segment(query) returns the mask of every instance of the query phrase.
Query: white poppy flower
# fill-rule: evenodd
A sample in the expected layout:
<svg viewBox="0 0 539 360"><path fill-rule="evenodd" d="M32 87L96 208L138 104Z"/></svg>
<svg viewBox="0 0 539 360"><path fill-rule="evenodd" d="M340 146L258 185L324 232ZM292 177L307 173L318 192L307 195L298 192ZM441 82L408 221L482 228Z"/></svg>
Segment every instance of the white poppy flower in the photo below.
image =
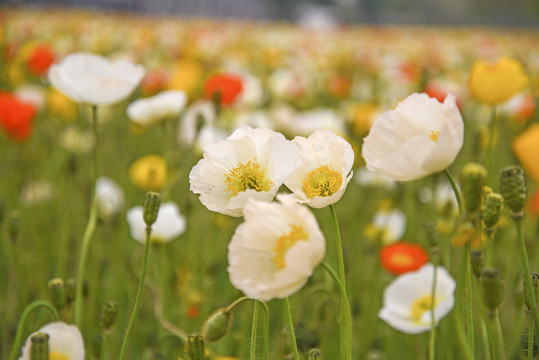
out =
<svg viewBox="0 0 539 360"><path fill-rule="evenodd" d="M71 325L61 322L52 322L40 328L37 332L46 333L49 337L49 359L58 359L81 360L85 360L85 353L83 341L81 334L76 326ZM19 360L30 360L31 337L34 333L28 337L22 350L22 354L19 358Z"/></svg>
<svg viewBox="0 0 539 360"><path fill-rule="evenodd" d="M184 216L180 214L178 207L175 203L171 202L161 204L160 206L157 219L152 226L152 231L150 237L150 241L153 243L166 243L172 241L185 232L186 226L186 220ZM127 213L127 221L128 221L132 238L144 244L146 240L146 225L143 218L143 206L137 206L130 209Z"/></svg>
<svg viewBox="0 0 539 360"><path fill-rule="evenodd" d="M434 269L433 265L429 263L416 271L404 273L398 277L390 284L386 288L384 292L383 307L378 314L379 317L395 329L408 334L416 334L427 331L431 329L431 320L432 298L431 298ZM444 267L438 266L437 271L434 301L435 324L437 325L440 320L450 312L454 305L454 291L457 284Z"/></svg>
<svg viewBox="0 0 539 360"><path fill-rule="evenodd" d="M199 100L188 107L182 116L178 127L177 138L180 143L190 147L195 142L199 135L199 129L205 126L213 126L216 118L216 113L214 104L210 101L206 100Z"/></svg>
<svg viewBox="0 0 539 360"><path fill-rule="evenodd" d="M119 102L129 96L142 79L144 75L144 68L129 61L121 60L112 63L105 58L95 54L81 52L71 54L64 58L61 63L51 66L49 72L48 77L53 87L71 99L79 103L85 103L95 105L107 105Z"/></svg>
<svg viewBox="0 0 539 360"><path fill-rule="evenodd" d="M300 202L315 208L321 208L336 202L341 198L353 174L351 170L354 162L354 153L350 144L330 130L318 130L308 138L297 137L292 141L298 148L302 164L284 183L293 192L296 199Z"/></svg>
<svg viewBox="0 0 539 360"><path fill-rule="evenodd" d="M369 135L365 138L362 150L362 154L369 170L377 172L398 181L415 180L445 169L454 161L462 146L464 128L463 121L453 95L448 95L443 104L425 94L416 94L409 96L392 111L387 112L377 119L371 128Z"/></svg>
<svg viewBox="0 0 539 360"><path fill-rule="evenodd" d="M131 121L143 129L150 127L152 125L173 117L178 115L183 109L187 101L185 92L178 90L170 90L168 91L164 91L152 97L138 99L131 103L127 108L127 114Z"/></svg>
<svg viewBox="0 0 539 360"><path fill-rule="evenodd" d="M355 173L354 178L355 182L361 186L369 187L368 186L384 188L388 190L393 190L396 186L396 182L392 179L388 177L369 170L364 167L360 167Z"/></svg>
<svg viewBox="0 0 539 360"><path fill-rule="evenodd" d="M109 219L120 211L124 205L124 196L122 188L114 181L107 177L103 176L98 178L96 182L95 194L96 198L98 213L105 219Z"/></svg>
<svg viewBox="0 0 539 360"><path fill-rule="evenodd" d="M281 134L265 128L254 129L248 126L242 126L224 141L209 145L204 148L204 157L193 168L189 177L191 191L200 195L200 201L210 210L237 217L242 215L242 209L250 198L267 202L271 201L286 178L299 167L300 161L297 152L296 147Z"/></svg>
<svg viewBox="0 0 539 360"><path fill-rule="evenodd" d="M331 130L337 133L344 133L345 129L345 124L344 119L333 110L324 108L316 109L297 113L285 127L285 133L300 136L310 136L315 130Z"/></svg>
<svg viewBox="0 0 539 360"><path fill-rule="evenodd" d="M373 228L381 235L381 240L384 245L387 245L397 241L402 240L406 227L406 222L407 222L405 214L400 209L393 209L389 210L381 210L375 213L372 223Z"/></svg>
<svg viewBox="0 0 539 360"><path fill-rule="evenodd" d="M269 203L250 199L244 209L245 222L239 225L234 234L228 248L229 274L231 283L248 296L263 301L268 301L274 298L284 298L293 294L303 286L311 275L314 269L321 261L325 254L325 239L314 216L306 207L296 203L289 195L277 195L279 203L275 202Z"/></svg>

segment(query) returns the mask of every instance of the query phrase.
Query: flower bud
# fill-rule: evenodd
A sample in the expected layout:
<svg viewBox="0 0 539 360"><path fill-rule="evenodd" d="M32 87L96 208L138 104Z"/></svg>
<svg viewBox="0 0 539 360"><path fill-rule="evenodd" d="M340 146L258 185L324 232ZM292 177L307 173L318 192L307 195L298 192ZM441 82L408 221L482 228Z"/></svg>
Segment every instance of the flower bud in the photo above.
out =
<svg viewBox="0 0 539 360"><path fill-rule="evenodd" d="M539 284L539 274L533 272L529 274L532 286L532 290L534 293L536 301L537 301L538 296ZM530 299L529 299L526 287L526 281L524 277L527 275L523 275L523 287L524 301L528 310L531 310L531 306Z"/></svg>
<svg viewBox="0 0 539 360"><path fill-rule="evenodd" d="M519 166L510 166L502 170L501 179L501 193L507 206L512 210L514 214L520 214L524 208L526 201L526 194L527 190L524 170Z"/></svg>
<svg viewBox="0 0 539 360"><path fill-rule="evenodd" d="M48 345L49 338L48 333L38 332L31 336L30 356L30 360L49 360L49 343Z"/></svg>
<svg viewBox="0 0 539 360"><path fill-rule="evenodd" d="M151 227L155 222L157 218L161 201L160 195L158 193L149 191L146 195L144 202L143 209L143 218L145 223L147 227Z"/></svg>
<svg viewBox="0 0 539 360"><path fill-rule="evenodd" d="M189 360L205 360L204 340L203 336L198 333L193 334L189 334L186 345L186 350Z"/></svg>
<svg viewBox="0 0 539 360"><path fill-rule="evenodd" d="M220 309L215 312L207 319L203 325L201 332L205 340L209 342L217 341L226 335L229 331L230 327L232 323L232 313L228 312L223 309Z"/></svg>
<svg viewBox="0 0 539 360"><path fill-rule="evenodd" d="M314 349L310 349L308 353L308 360L320 360L322 359L321 352L319 349L313 348Z"/></svg>
<svg viewBox="0 0 539 360"><path fill-rule="evenodd" d="M65 300L66 307L67 306L69 306L73 304L76 296L76 283L75 279L72 278L66 279L64 286Z"/></svg>
<svg viewBox="0 0 539 360"><path fill-rule="evenodd" d="M475 275L478 280L481 276L485 265L485 261L484 259L483 252L479 251L471 251L470 256L471 266L473 274Z"/></svg>
<svg viewBox="0 0 539 360"><path fill-rule="evenodd" d="M51 301L54 307L59 311L65 308L65 302L64 283L61 278L53 278L48 282L48 286L51 292Z"/></svg>
<svg viewBox="0 0 539 360"><path fill-rule="evenodd" d="M92 342L92 359L96 360L100 360L101 358L102 351L103 347L103 337L101 334L93 337Z"/></svg>
<svg viewBox="0 0 539 360"><path fill-rule="evenodd" d="M503 198L500 194L496 193L491 193L485 196L485 200L484 207L482 215L482 219L485 225L487 232L492 232L497 223L502 212L503 206Z"/></svg>
<svg viewBox="0 0 539 360"><path fill-rule="evenodd" d="M497 269L484 269L481 276L481 293L485 306L488 311L493 311L497 310L503 301L504 297L505 285L502 273Z"/></svg>
<svg viewBox="0 0 539 360"><path fill-rule="evenodd" d="M473 213L480 209L482 196L482 190L486 183L487 172L484 166L476 163L469 163L464 166L461 174L462 194L465 209L469 213Z"/></svg>
<svg viewBox="0 0 539 360"><path fill-rule="evenodd" d="M118 312L118 303L117 303L113 301L108 301L103 305L101 315L101 325L105 330L109 330L114 324L116 320Z"/></svg>
<svg viewBox="0 0 539 360"><path fill-rule="evenodd" d="M528 349L529 333L529 329L530 328L526 327L521 338L521 350L524 356L528 358ZM532 348L533 354L533 358L535 358L539 352L537 339L536 332L534 332L533 337L533 343Z"/></svg>

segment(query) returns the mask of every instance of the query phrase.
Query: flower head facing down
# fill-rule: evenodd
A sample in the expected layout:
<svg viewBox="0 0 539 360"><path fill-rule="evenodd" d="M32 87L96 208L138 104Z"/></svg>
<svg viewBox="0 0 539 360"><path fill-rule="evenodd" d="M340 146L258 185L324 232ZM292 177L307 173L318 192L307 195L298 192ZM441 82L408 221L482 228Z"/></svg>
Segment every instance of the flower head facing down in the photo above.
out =
<svg viewBox="0 0 539 360"><path fill-rule="evenodd" d="M4 92L0 92L0 126L9 139L16 141L22 141L26 140L30 137L32 130L32 126L36 111L34 107L31 104L21 101L11 94Z"/></svg>
<svg viewBox="0 0 539 360"><path fill-rule="evenodd" d="M229 264L228 270L231 283L248 296L263 301L268 301L274 298L282 298L292 295L304 285L325 254L325 239L313 214L305 207L295 202L290 196L278 195L279 203L275 202L269 203L250 199L244 209L245 222L239 225L230 243L228 256Z"/></svg>
<svg viewBox="0 0 539 360"><path fill-rule="evenodd" d="M175 239L185 232L186 226L186 220L184 216L180 214L178 207L174 202L168 202L161 204L157 217L157 220L153 223L150 238L151 243L166 243ZM137 206L130 209L127 213L127 219L130 229L132 238L143 244L146 242L146 225L143 216L143 206Z"/></svg>
<svg viewBox="0 0 539 360"><path fill-rule="evenodd" d="M452 310L454 303L454 291L457 284L444 267L438 266L436 273L436 287L434 295L434 305L431 297L434 270L434 266L430 263L425 265L418 270L404 273L391 282L384 291L383 308L379 311L378 316L395 329L408 334L418 334L431 329L431 310L434 306L435 325Z"/></svg>
<svg viewBox="0 0 539 360"><path fill-rule="evenodd" d="M293 192L295 198L300 202L315 208L321 208L336 202L341 198L352 176L351 170L354 160L354 153L350 144L330 130L319 130L307 138L298 136L292 141L298 149L302 163L298 169L285 181L285 185Z"/></svg>
<svg viewBox="0 0 539 360"><path fill-rule="evenodd" d="M529 86L529 79L525 73L521 65L517 60L507 57L503 57L494 62L479 60L474 63L471 70L469 80L469 86L472 93L479 101L491 104L498 104L506 101Z"/></svg>
<svg viewBox="0 0 539 360"><path fill-rule="evenodd" d="M243 85L241 77L232 74L220 73L209 78L204 85L204 94L206 99L215 100L217 96L220 104L227 106L234 104L240 94L242 93Z"/></svg>
<svg viewBox="0 0 539 360"><path fill-rule="evenodd" d="M61 322L52 322L40 328L37 332L46 333L49 337L49 359L54 360L85 360L85 353L83 339L77 327ZM28 337L22 350L22 354L19 358L19 360L30 360L31 358L30 350L31 346L31 337L35 333Z"/></svg>
<svg viewBox="0 0 539 360"><path fill-rule="evenodd" d="M175 90L168 90L149 98L142 98L136 100L128 106L127 111L128 116L132 123L141 129L145 129L153 125L178 115L184 107L187 101L185 93L183 91Z"/></svg>
<svg viewBox="0 0 539 360"><path fill-rule="evenodd" d="M406 181L418 179L447 168L455 159L463 145L464 128L463 121L453 95L448 95L443 104L425 94L415 94L409 96L393 110L385 113L375 121L368 136L364 140L362 154L369 170L377 172L398 181Z"/></svg>
<svg viewBox="0 0 539 360"><path fill-rule="evenodd" d="M191 191L200 195L200 201L210 210L233 216L242 216L242 210L248 199L252 198L263 201L271 201L284 181L299 165L299 160L296 149L292 143L285 139L283 135L268 129L260 128L254 129L248 126L243 126L235 131L232 135L225 140L204 147L204 157L193 168L189 177Z"/></svg>
<svg viewBox="0 0 539 360"><path fill-rule="evenodd" d="M157 191L163 188L167 180L167 164L164 158L157 155L147 155L138 159L130 166L129 173L129 177L132 183L139 188L146 191L152 190Z"/></svg>
<svg viewBox="0 0 539 360"><path fill-rule="evenodd" d="M52 86L73 100L79 103L85 103L93 105L110 105L121 101L129 96L138 85L144 75L144 68L129 61L123 60L112 62L101 56L89 53L73 53L64 58L61 64L51 65L48 76Z"/></svg>
<svg viewBox="0 0 539 360"><path fill-rule="evenodd" d="M421 245L403 242L398 242L383 247L380 252L380 260L383 267L389 272L395 275L399 275L411 271L417 270L428 262L428 253L420 246Z"/></svg>

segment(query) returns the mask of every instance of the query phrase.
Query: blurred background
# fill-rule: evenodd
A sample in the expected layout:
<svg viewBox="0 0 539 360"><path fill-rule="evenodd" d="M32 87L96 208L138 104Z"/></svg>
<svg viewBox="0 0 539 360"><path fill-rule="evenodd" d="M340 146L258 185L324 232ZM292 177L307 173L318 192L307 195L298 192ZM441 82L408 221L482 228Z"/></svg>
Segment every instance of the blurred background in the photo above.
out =
<svg viewBox="0 0 539 360"><path fill-rule="evenodd" d="M525 27L539 27L539 0L453 0L449 1L435 0L281 0L0 0L7 5L18 5L42 7L63 7L86 8L113 11L125 11L148 14L162 14L195 17L214 17L250 20L291 21L307 27L326 28L353 23L380 24L432 24L455 25L475 25Z"/></svg>

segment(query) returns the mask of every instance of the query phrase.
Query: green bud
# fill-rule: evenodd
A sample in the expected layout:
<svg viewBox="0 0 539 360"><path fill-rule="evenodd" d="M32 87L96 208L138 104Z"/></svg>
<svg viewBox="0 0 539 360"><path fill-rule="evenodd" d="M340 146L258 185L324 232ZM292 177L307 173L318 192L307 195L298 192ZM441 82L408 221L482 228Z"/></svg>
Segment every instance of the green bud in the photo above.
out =
<svg viewBox="0 0 539 360"><path fill-rule="evenodd" d="M21 221L20 216L18 212L13 212L15 213L10 214L9 221L9 225L8 229L9 235L11 241L14 242L17 240L20 230L20 223Z"/></svg>
<svg viewBox="0 0 539 360"><path fill-rule="evenodd" d="M101 357L103 346L103 337L101 334L93 337L92 342L92 357L94 360L98 360L102 358Z"/></svg>
<svg viewBox="0 0 539 360"><path fill-rule="evenodd" d="M322 359L321 352L319 349L313 348L314 349L310 349L308 353L308 360L320 360Z"/></svg>
<svg viewBox="0 0 539 360"><path fill-rule="evenodd" d="M75 279L72 278L66 279L64 286L65 300L66 307L67 306L71 306L74 302L76 295L76 283Z"/></svg>
<svg viewBox="0 0 539 360"><path fill-rule="evenodd" d="M424 225L425 231L426 229L427 236L431 250L432 252L436 252L438 250L439 244L439 234L437 226L435 222L428 222Z"/></svg>
<svg viewBox="0 0 539 360"><path fill-rule="evenodd" d="M30 360L48 360L49 356L49 343L48 345L49 338L48 333L38 332L31 336L30 353Z"/></svg>
<svg viewBox="0 0 539 360"><path fill-rule="evenodd" d="M118 303L117 303L113 301L108 301L103 305L101 315L101 325L105 330L109 330L114 324L116 320L118 312Z"/></svg>
<svg viewBox="0 0 539 360"><path fill-rule="evenodd" d="M470 254L470 258L472 271L478 280L481 276L485 265L485 262L483 254L481 251L471 251Z"/></svg>
<svg viewBox="0 0 539 360"><path fill-rule="evenodd" d="M146 195L144 202L143 209L143 218L145 223L148 228L152 226L155 222L157 218L161 201L160 195L158 193L149 191Z"/></svg>
<svg viewBox="0 0 539 360"><path fill-rule="evenodd" d="M527 190L524 170L519 166L511 166L502 170L501 179L501 193L507 206L513 211L514 215L522 213L526 202L526 194Z"/></svg>
<svg viewBox="0 0 539 360"><path fill-rule="evenodd" d="M528 353L529 329L530 328L526 327L521 338L521 350L524 356L528 357ZM534 332L533 337L533 343L532 348L533 354L533 358L535 358L539 352L537 339L536 332Z"/></svg>
<svg viewBox="0 0 539 360"><path fill-rule="evenodd" d="M497 269L484 269L481 276L481 293L485 306L488 311L493 311L497 310L503 301L504 297L505 285L502 273Z"/></svg>
<svg viewBox="0 0 539 360"><path fill-rule="evenodd" d="M224 337L229 331L230 327L232 323L232 313L228 312L223 309L219 309L211 315L208 318L203 325L201 332L205 340L209 342L213 342L218 340Z"/></svg>
<svg viewBox="0 0 539 360"><path fill-rule="evenodd" d="M60 311L65 308L65 302L64 283L61 278L53 278L48 282L48 286L51 292L51 301L55 308Z"/></svg>
<svg viewBox="0 0 539 360"><path fill-rule="evenodd" d="M496 193L491 193L485 196L485 200L484 207L482 215L482 219L485 225L487 232L492 232L498 221L503 209L503 198L500 194Z"/></svg>
<svg viewBox="0 0 539 360"><path fill-rule="evenodd" d="M538 297L539 283L539 274L533 272L529 274L532 286L532 289L534 293L536 301L537 301ZM528 310L531 310L531 305L530 300L528 296L526 285L526 281L524 277L527 275L523 275L523 287L524 301Z"/></svg>
<svg viewBox="0 0 539 360"><path fill-rule="evenodd" d="M198 333L193 334L189 334L186 345L186 351L189 360L205 360L204 340L203 336Z"/></svg>
<svg viewBox="0 0 539 360"><path fill-rule="evenodd" d="M487 171L484 166L476 163L468 163L463 167L461 175L462 195L465 209L469 213L474 213L480 209L482 197L482 190L486 183Z"/></svg>

